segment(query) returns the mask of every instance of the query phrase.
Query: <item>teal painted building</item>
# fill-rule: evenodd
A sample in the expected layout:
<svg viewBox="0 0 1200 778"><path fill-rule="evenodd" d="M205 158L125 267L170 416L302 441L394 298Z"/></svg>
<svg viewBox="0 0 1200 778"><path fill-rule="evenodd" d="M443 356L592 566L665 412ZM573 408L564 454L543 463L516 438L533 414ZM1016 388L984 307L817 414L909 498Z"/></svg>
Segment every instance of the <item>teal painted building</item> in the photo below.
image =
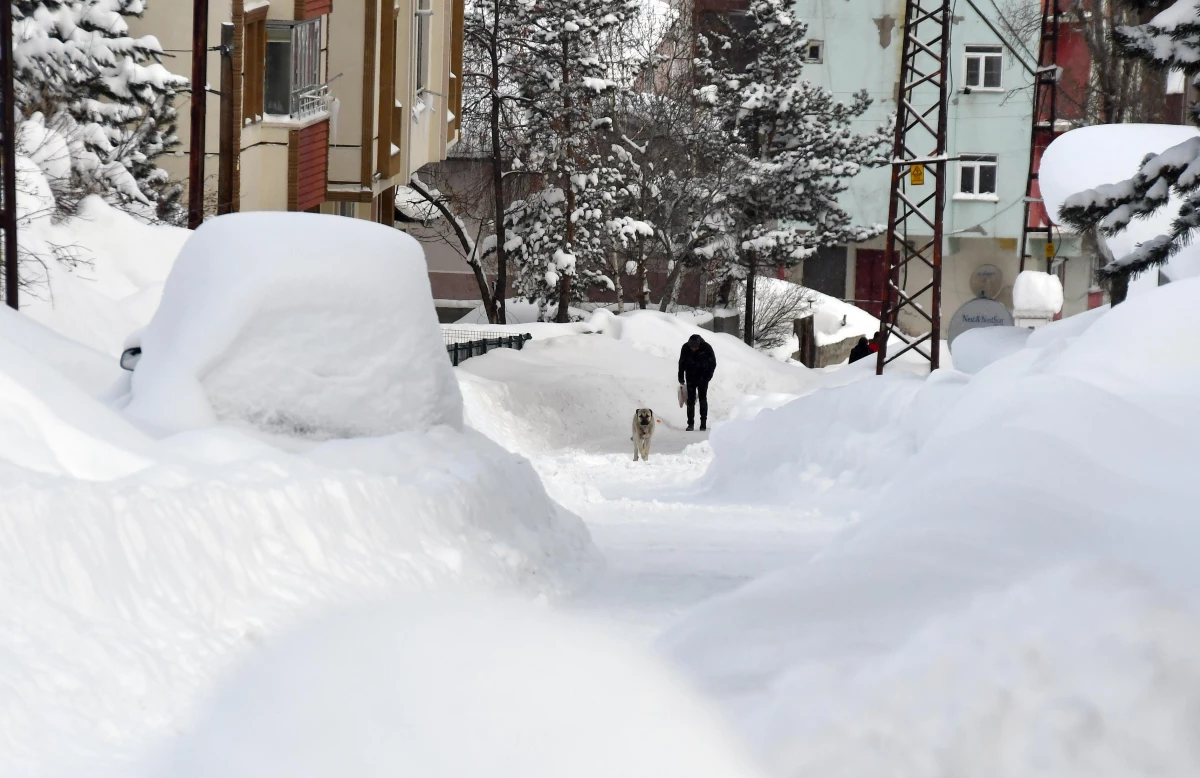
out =
<svg viewBox="0 0 1200 778"><path fill-rule="evenodd" d="M1033 78L965 0L956 4L951 41L951 88L948 118L948 152L955 161L948 168L943 265L943 318L947 320L959 305L976 296L981 287L1011 308L1011 288L1019 269L1019 253L1030 148ZM796 0L792 8L808 26L808 61L804 77L845 99L865 88L874 102L859 123L860 131L869 132L883 124L894 110L900 65L904 0ZM867 243L834 249L806 262L797 279L822 291L855 300L878 300L883 289L883 237ZM887 224L889 169L864 170L842 196L842 203L859 223ZM1066 315L1086 308L1091 273L1084 263L1068 264ZM1031 40L1014 44L1030 67L1036 63L1036 30ZM928 279L908 278L907 289L919 289ZM991 9L989 0L980 0L981 9ZM1039 0L1027 0L1036 10ZM930 105L937 93L929 91ZM923 186L932 187L932 177Z"/></svg>

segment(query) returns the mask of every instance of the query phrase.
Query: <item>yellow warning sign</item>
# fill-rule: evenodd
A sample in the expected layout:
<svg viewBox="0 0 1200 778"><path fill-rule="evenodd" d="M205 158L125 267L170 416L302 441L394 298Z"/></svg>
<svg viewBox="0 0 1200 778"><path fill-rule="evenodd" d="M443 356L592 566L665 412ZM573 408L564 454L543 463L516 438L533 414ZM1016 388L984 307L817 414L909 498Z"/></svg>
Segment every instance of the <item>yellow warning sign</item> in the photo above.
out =
<svg viewBox="0 0 1200 778"><path fill-rule="evenodd" d="M1046 259L1054 259L1056 255L1056 248L1053 242L1048 241L1045 245L1045 255Z"/></svg>
<svg viewBox="0 0 1200 778"><path fill-rule="evenodd" d="M925 172L925 167L921 164L914 164L910 166L910 183L915 186L919 186L924 184Z"/></svg>

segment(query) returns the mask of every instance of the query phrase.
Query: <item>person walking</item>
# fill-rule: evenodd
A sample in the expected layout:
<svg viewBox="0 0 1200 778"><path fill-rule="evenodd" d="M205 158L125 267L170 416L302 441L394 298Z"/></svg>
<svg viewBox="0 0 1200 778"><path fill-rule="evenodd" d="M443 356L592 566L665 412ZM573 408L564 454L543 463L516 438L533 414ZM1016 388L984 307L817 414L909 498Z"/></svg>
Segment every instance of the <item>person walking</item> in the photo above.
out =
<svg viewBox="0 0 1200 778"><path fill-rule="evenodd" d="M716 369L715 353L710 345L698 334L693 334L681 349L678 365L678 381L681 386L686 382L688 431L694 430L696 400L699 399L700 421L700 431L706 430L708 406L707 389Z"/></svg>

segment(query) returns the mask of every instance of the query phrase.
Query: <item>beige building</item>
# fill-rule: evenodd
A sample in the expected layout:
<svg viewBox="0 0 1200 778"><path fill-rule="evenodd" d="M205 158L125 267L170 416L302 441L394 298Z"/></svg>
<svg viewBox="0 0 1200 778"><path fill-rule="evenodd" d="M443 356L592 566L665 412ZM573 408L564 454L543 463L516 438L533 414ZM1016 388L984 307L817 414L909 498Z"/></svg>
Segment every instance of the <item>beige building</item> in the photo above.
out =
<svg viewBox="0 0 1200 778"><path fill-rule="evenodd" d="M458 137L461 94L455 72L461 69L463 0L209 0L208 93L205 150L206 213L257 210L321 211L393 224L395 186L405 184L413 172L429 162L441 161ZM171 57L164 62L169 69L187 77L191 71L192 1L151 0L144 18L131 20L136 35L154 34ZM186 93L178 100L180 151L159 161L174 179L187 183L189 166L190 103ZM223 128L228 152L225 187L219 189ZM225 39L233 45L222 49L223 24Z"/></svg>

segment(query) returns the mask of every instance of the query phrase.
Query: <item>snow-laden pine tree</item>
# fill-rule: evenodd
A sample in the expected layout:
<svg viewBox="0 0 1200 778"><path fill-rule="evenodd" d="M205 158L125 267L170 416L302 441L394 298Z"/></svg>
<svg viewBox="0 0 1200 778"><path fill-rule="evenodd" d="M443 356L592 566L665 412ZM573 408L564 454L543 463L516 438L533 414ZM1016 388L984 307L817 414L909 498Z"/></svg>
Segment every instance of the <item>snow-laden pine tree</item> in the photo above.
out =
<svg viewBox="0 0 1200 778"><path fill-rule="evenodd" d="M525 30L530 44L521 52L514 80L524 108L521 139L513 165L532 180L531 196L511 204L507 218L511 235L506 245L517 268L514 286L519 295L538 303L542 311L556 305L556 320L567 322L570 303L581 300L588 287L607 281L602 236L604 227L597 170L602 163L597 145L602 131L612 123L608 111L612 102L599 98L617 87L598 54L602 34L623 23L633 8L629 0L543 0L526 6Z"/></svg>
<svg viewBox="0 0 1200 778"><path fill-rule="evenodd" d="M162 48L154 36L131 37L125 17L143 14L145 0L14 0L14 58L17 105L24 118L40 112L48 126L67 139L71 158L71 181L55 181L53 185L79 193L100 193L117 202L154 208L162 218L173 214L180 192L154 160L179 143L175 134L176 114L173 104L176 91L187 87L187 79L172 74L161 64Z"/></svg>
<svg viewBox="0 0 1200 778"><path fill-rule="evenodd" d="M1111 302L1115 305L1125 300L1129 279L1167 262L1179 249L1195 239L1195 231L1200 228L1200 138L1186 141L1159 154L1148 155L1133 178L1082 192L1067 198L1059 213L1061 220L1081 231L1096 229L1108 237L1122 232L1133 219L1150 215L1166 204L1173 191L1184 201L1169 233L1144 242L1128 255L1115 258L1100 270L1100 275L1109 281ZM1179 69L1192 78L1194 85L1200 86L1200 7L1195 0L1177 0L1145 24L1118 28L1113 36L1120 55L1143 60L1156 69ZM1131 4L1142 7L1153 7L1161 4L1155 0L1128 0ZM1200 104L1192 104L1191 109L1194 122L1200 123Z"/></svg>
<svg viewBox="0 0 1200 778"><path fill-rule="evenodd" d="M719 213L724 183L730 170L723 130L712 107L695 99L696 71L694 64L697 41L691 15L653 3L611 35L605 56L613 72L622 74L622 84L629 86L615 94L610 146L602 182L608 181L608 249L611 267L634 277L638 306L645 309L651 302L651 273L666 275L658 305L666 311L678 294L684 268L708 264L712 249L719 244Z"/></svg>
<svg viewBox="0 0 1200 778"><path fill-rule="evenodd" d="M711 54L698 65L708 81L697 96L713 105L722 120L737 172L724 197L729 226L736 243L735 259L725 270L729 278L746 278L746 340L751 340L755 275L764 267L797 265L820 247L865 240L882 232L882 225L856 225L837 201L850 179L865 165L885 164L890 139L885 132L858 134L850 123L865 112L870 102L864 90L844 104L826 90L802 79L807 26L794 16L786 0L752 0L741 35L710 34L707 41Z"/></svg>

